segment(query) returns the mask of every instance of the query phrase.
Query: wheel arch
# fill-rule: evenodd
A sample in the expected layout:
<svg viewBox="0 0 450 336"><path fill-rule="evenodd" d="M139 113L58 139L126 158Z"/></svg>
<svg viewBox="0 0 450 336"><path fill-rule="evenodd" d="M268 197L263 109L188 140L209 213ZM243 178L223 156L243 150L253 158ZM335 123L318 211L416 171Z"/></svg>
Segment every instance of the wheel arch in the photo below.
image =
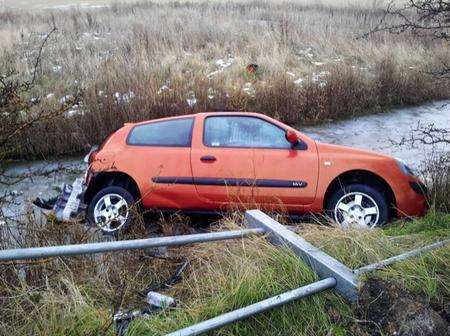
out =
<svg viewBox="0 0 450 336"><path fill-rule="evenodd" d="M110 186L117 186L122 187L131 193L135 200L141 200L141 194L138 185L134 179L129 175L123 172L115 171L111 172L107 171L105 172L100 172L94 175L91 180L87 189L84 194L84 203L89 204L92 199L99 191L105 187Z"/></svg>
<svg viewBox="0 0 450 336"><path fill-rule="evenodd" d="M385 196L389 206L390 217L395 217L397 216L395 195L390 185L380 176L370 171L366 170L351 170L342 173L333 180L328 186L324 196L324 202L323 206L325 208L328 201L335 191L336 191L343 186L354 183L359 183L371 186L382 192L384 196Z"/></svg>

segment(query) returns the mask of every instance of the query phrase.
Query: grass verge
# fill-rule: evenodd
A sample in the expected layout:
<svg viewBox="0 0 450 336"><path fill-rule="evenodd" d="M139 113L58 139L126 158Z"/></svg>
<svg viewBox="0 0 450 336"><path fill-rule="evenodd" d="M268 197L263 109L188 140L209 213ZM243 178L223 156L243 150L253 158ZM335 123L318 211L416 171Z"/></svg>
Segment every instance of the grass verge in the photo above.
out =
<svg viewBox="0 0 450 336"><path fill-rule="evenodd" d="M114 310L143 306L143 298L138 294L168 274L182 255L190 260L190 266L182 281L165 292L177 299L179 303L175 309L144 318L136 319L130 326L128 335L161 335L231 310L239 308L277 294L312 282L317 278L306 265L288 250L274 247L261 237L241 240L199 245L171 250L172 258L163 260L152 258L141 252L118 253L99 257L61 258L25 267L3 265L0 289L2 313L0 322L2 333L10 335L34 334L79 335L99 334L112 335L114 331L110 321ZM423 244L450 236L448 224L449 215L431 212L425 218L408 222L398 222L383 230L359 231L343 231L339 229L308 224L300 227L298 232L308 240L352 268L363 266ZM350 305L331 290L217 330L214 335L274 335L278 334L307 335L365 335L354 306ZM444 311L450 296L450 246L394 265L373 275L387 281L395 280L421 300L430 304L439 312ZM239 223L234 220L223 220L222 228L235 228Z"/></svg>

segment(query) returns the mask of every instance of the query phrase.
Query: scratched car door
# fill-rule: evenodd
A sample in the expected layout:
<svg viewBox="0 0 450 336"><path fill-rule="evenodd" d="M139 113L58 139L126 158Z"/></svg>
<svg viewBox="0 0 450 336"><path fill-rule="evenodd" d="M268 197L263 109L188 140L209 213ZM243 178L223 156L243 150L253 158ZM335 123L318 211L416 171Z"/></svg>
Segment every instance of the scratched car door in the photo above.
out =
<svg viewBox="0 0 450 336"><path fill-rule="evenodd" d="M200 198L209 202L217 203L243 205L247 206L254 203L263 204L305 205L313 202L315 195L317 179L317 154L315 143L311 142L300 148L294 148L285 138L285 130L282 124L272 122L268 119L249 114L242 115L236 114L205 114L196 126L200 128L195 132L191 154L191 164L193 171L193 180Z"/></svg>

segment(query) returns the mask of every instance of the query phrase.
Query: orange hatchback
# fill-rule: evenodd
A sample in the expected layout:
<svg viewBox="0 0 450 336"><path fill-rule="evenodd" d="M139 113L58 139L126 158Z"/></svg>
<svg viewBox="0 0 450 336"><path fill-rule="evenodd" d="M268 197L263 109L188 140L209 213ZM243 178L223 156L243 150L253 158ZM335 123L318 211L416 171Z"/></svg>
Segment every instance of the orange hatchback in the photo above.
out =
<svg viewBox="0 0 450 336"><path fill-rule="evenodd" d="M87 217L90 222L98 226L106 233L116 233L132 224L131 206L137 203L145 209L181 210L187 212L217 212L254 207L297 214L327 214L341 226L370 228L384 224L394 217L423 215L426 210L426 189L405 163L392 157L368 151L317 142L287 125L261 114L234 112L219 113L215 112L160 119L137 123L128 123L108 137L98 149L89 155L89 165L85 179L86 189L83 195L84 202L87 206Z"/></svg>

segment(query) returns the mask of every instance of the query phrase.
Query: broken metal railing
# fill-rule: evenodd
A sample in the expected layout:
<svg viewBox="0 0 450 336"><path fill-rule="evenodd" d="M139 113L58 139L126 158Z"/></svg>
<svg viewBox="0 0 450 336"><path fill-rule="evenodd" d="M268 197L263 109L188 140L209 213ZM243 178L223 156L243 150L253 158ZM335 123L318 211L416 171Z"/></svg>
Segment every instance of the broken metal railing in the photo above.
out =
<svg viewBox="0 0 450 336"><path fill-rule="evenodd" d="M336 285L336 281L334 277L329 277L299 288L289 291L242 308L220 315L216 317L168 334L166 336L179 336L198 335L249 317L280 306L296 300L310 296L328 289L334 288Z"/></svg>
<svg viewBox="0 0 450 336"><path fill-rule="evenodd" d="M266 230L260 229L246 229L244 230L227 231L207 233L184 235L172 236L153 238L105 242L56 246L25 248L9 249L0 251L0 261L47 258L51 257L70 256L86 254L91 254L124 250L134 250L152 248L166 246L174 246L208 242L232 239L241 238L253 235L264 234Z"/></svg>
<svg viewBox="0 0 450 336"><path fill-rule="evenodd" d="M285 304L289 302L310 296L328 289L334 288L337 292L350 301L357 300L360 274L388 266L393 263L445 246L450 243L450 239L419 248L355 270L351 269L313 245L275 220L259 210L248 210L246 214L246 222L250 229L165 237L84 244L14 249L0 251L0 261L30 259L88 254L126 250L132 250L168 246L173 246L240 238L256 235L267 234L267 237L272 243L289 247L298 256L306 262L321 279L308 285L289 291L237 310L229 312L169 334L171 336L185 336L196 335L219 328L223 326Z"/></svg>

